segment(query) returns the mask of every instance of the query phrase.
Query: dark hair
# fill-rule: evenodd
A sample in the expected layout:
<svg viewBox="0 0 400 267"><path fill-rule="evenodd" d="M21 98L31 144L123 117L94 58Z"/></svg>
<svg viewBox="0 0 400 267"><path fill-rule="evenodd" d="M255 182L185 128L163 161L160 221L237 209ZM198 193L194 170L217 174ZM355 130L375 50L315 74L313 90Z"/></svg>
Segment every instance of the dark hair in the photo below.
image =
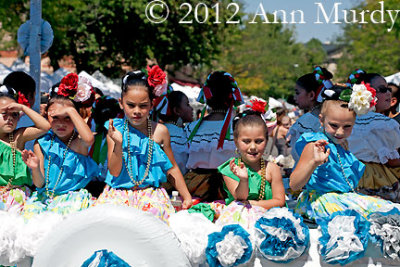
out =
<svg viewBox="0 0 400 267"><path fill-rule="evenodd" d="M122 112L122 111L119 105L118 100L115 99L107 96L100 97L102 98L97 99L93 105L92 113L92 117L94 121L96 124L96 131L99 133L104 133L106 130L105 126L104 128L104 123L110 119L116 118L118 114Z"/></svg>
<svg viewBox="0 0 400 267"><path fill-rule="evenodd" d="M209 76L206 82L207 86L211 89L212 97L209 99L207 99L207 105L214 109L228 109L230 105L231 101L232 87L232 81L230 76L224 75L227 73L223 71L215 71Z"/></svg>
<svg viewBox="0 0 400 267"><path fill-rule="evenodd" d="M33 97L35 92L36 88L35 80L28 74L22 71L14 71L16 72L12 72L5 77L3 83L5 85L7 85L11 87L18 92L20 92L24 94L26 98L31 97Z"/></svg>
<svg viewBox="0 0 400 267"><path fill-rule="evenodd" d="M317 91L321 85L320 84L316 79L315 74L313 73L309 73L300 77L296 82L296 84L303 88L308 92L313 92L311 91L317 92ZM332 79L333 77L332 73L330 72L325 68L321 68L322 71L324 76L325 76L325 79Z"/></svg>
<svg viewBox="0 0 400 267"><path fill-rule="evenodd" d="M99 88L95 87L93 87L93 89L95 93L95 94L99 94L100 96L104 96L104 94Z"/></svg>
<svg viewBox="0 0 400 267"><path fill-rule="evenodd" d="M265 134L266 139L268 139L268 130L265 122L261 117L260 113L251 110L241 113L237 114L234 119L233 122L233 128L234 130L233 135L235 139L237 139L239 135L239 127L242 126L255 126L255 125L263 127Z"/></svg>
<svg viewBox="0 0 400 267"><path fill-rule="evenodd" d="M322 92L322 97L324 100L322 105L320 115L321 113L324 117L328 108L328 105L331 101L333 104L333 102L337 103L340 107L349 109L348 108L348 102L345 101L340 99L340 94L345 90L352 90L350 87L346 86L338 85L334 85L334 86ZM326 94L326 91L332 91L331 94ZM353 111L355 116L357 114Z"/></svg>
<svg viewBox="0 0 400 267"><path fill-rule="evenodd" d="M11 87L7 85L0 85L0 87L3 86L5 86L7 90L7 92L0 92L0 98L5 97L9 98L15 101L16 103L18 99L17 98L17 94L15 90Z"/></svg>
<svg viewBox="0 0 400 267"><path fill-rule="evenodd" d="M80 104L67 97L60 95L59 95L55 92L57 91L60 84L61 83L55 83L51 88L49 92L49 99L46 106L45 111L47 113L50 106L56 102L59 102L68 101L72 103L74 108L79 112L80 106Z"/></svg>
<svg viewBox="0 0 400 267"><path fill-rule="evenodd" d="M172 92L168 94L168 109L170 110L171 114L169 115L159 114L160 118L164 121L167 121L173 119L173 118L176 114L174 112L174 108L180 106L184 98L187 97L183 92L179 91L172 91Z"/></svg>
<svg viewBox="0 0 400 267"><path fill-rule="evenodd" d="M122 79L122 83L121 88L122 89L121 94L121 99L128 90L129 86L143 86L147 89L149 96L151 102L154 98L153 90L154 88L148 84L147 76L144 72L140 71L131 71L126 74Z"/></svg>
<svg viewBox="0 0 400 267"><path fill-rule="evenodd" d="M374 79L379 77L385 80L385 78L381 75L377 73L366 73L363 77L363 78L362 82L363 81L366 83L370 83L370 85L373 79L374 81Z"/></svg>

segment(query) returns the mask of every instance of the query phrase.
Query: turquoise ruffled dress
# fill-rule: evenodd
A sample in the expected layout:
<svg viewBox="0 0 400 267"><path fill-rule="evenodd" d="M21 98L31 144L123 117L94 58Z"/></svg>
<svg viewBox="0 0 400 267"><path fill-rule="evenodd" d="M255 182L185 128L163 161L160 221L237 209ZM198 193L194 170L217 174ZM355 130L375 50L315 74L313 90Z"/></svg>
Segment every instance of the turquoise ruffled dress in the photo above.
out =
<svg viewBox="0 0 400 267"><path fill-rule="evenodd" d="M92 196L83 188L90 182L92 178L99 175L98 165L89 156L85 156L68 149L63 162L64 153L67 148L65 144L51 131L38 140L40 146L44 157L44 167L45 185L41 188L37 188L37 192L33 193L31 198L27 200L23 212L25 217L32 217L35 213L39 213L45 210L49 210L63 214L67 214L73 211L84 209L90 206L92 202ZM48 197L46 188L48 188L49 195ZM61 166L63 169L60 177ZM49 166L49 155L51 158ZM54 140L52 144L52 140L54 134ZM47 184L47 178L49 183Z"/></svg>
<svg viewBox="0 0 400 267"><path fill-rule="evenodd" d="M173 213L174 209L171 203L168 195L164 188L160 188L160 184L167 181L167 171L173 166L168 157L157 143L153 144L151 163L149 169L148 174L143 183L136 187L128 174L127 165L134 181L138 182L143 179L147 165L150 138L127 123L126 129L124 131L125 118L123 119L113 119L113 126L123 135L122 150L123 162L119 176L115 177L108 172L105 181L108 185L103 192L98 198L95 205L108 203L131 206L151 213L164 221L168 220L169 214ZM128 163L128 145L130 149L130 160L131 164ZM104 125L108 130L108 121ZM128 133L129 135L130 143L128 143Z"/></svg>
<svg viewBox="0 0 400 267"><path fill-rule="evenodd" d="M324 133L306 133L302 134L296 143L295 148L300 156L304 148L308 143L320 140L325 140L329 142L325 149L330 149L328 161L315 169L306 185L304 190L299 197L295 211L311 219L326 218L336 211L341 211L351 209L356 211L365 217L371 213L394 205L392 202L364 195L354 192L357 185L365 170L365 165L356 158L350 151L346 150L341 146L333 143L329 139Z"/></svg>

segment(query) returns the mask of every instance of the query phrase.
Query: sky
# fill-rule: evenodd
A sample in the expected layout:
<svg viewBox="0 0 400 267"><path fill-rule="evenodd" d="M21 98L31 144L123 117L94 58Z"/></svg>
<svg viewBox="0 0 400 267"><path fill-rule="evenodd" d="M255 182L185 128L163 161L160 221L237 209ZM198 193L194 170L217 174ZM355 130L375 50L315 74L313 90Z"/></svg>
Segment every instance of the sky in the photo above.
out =
<svg viewBox="0 0 400 267"><path fill-rule="evenodd" d="M297 10L302 10L304 15L304 20L305 24L296 23L287 25L295 25L296 31L296 40L302 42L306 42L315 37L323 42L333 41L335 37L340 35L342 31L340 24L334 24L332 19L327 24L324 18L321 10L324 9L328 16L333 8L334 3L341 3L338 7L340 17L343 9L351 9L361 2L361 0L244 0L245 4L245 12L257 13L261 12L260 3L265 10L266 11L271 13L276 10L286 10L288 21L290 21L290 12ZM318 12L320 17L319 21L324 23L320 24L315 24L318 20ZM315 3L320 3L320 6L319 6ZM299 22L298 18L295 22Z"/></svg>

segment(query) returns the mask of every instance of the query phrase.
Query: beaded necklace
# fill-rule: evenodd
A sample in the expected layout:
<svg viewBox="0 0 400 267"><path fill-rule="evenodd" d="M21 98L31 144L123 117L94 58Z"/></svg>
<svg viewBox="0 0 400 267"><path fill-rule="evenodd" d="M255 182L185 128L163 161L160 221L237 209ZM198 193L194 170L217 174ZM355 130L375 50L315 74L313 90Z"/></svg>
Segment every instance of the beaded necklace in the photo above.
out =
<svg viewBox="0 0 400 267"><path fill-rule="evenodd" d="M341 158L338 151L336 152L338 153L336 153L340 164L342 173L347 183L351 189L352 192L356 191L354 189L354 188L349 181L345 173L344 168L342 163Z"/></svg>
<svg viewBox="0 0 400 267"><path fill-rule="evenodd" d="M217 110L213 110L209 113L211 114L216 113L221 113L226 114L227 112L227 110L221 110L223 109L219 110L221 109L215 109Z"/></svg>
<svg viewBox="0 0 400 267"><path fill-rule="evenodd" d="M266 169L265 162L263 158L260 159L261 172L261 176L260 191L258 196L258 200L263 200L265 196L266 177ZM241 164L241 157L239 157L238 160L238 166L242 165Z"/></svg>
<svg viewBox="0 0 400 267"><path fill-rule="evenodd" d="M12 182L15 177L16 171L16 145L14 141L13 132L9 133L9 141L12 153L13 159L13 177L10 178L6 186L2 189L0 193L2 194L9 189L11 189L12 185Z"/></svg>
<svg viewBox="0 0 400 267"><path fill-rule="evenodd" d="M55 191L58 184L61 178L61 177L63 170L63 164L65 160L67 152L69 149L71 143L75 135L75 131L74 131L69 140L66 148L64 151L63 158L61 162L61 168L58 177L54 186L52 190L51 189L51 194L50 196L49 189L49 174L51 162L51 156L49 152L47 171L46 174L45 182L46 184L46 194L49 198L53 199L54 197ZM49 149L50 150L54 142L55 134L53 133L50 146Z"/></svg>
<svg viewBox="0 0 400 267"><path fill-rule="evenodd" d="M133 174L132 167L132 162L130 148L130 134L128 126L128 120L126 119L125 118L123 132L127 131L127 143L128 157L127 162L126 162L123 156L123 161L125 165L125 167L131 180L134 185L134 187L139 187L145 180L147 178L151 162L153 149L154 141L152 138L152 125L150 120L149 119L147 120L148 128L149 146L147 163L145 171L144 176L141 180L137 182L134 178L132 172ZM130 168L127 168L129 164Z"/></svg>

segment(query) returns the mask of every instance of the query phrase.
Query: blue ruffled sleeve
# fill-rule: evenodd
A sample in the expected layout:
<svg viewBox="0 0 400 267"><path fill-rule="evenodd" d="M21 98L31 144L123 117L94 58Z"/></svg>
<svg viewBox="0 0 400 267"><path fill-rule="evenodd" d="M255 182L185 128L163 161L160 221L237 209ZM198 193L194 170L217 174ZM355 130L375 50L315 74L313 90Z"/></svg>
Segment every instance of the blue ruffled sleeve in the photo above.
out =
<svg viewBox="0 0 400 267"><path fill-rule="evenodd" d="M133 179L137 182L141 181L143 179L147 165L148 158L149 138L138 130L128 124L127 128L124 132L124 119L114 119L113 122L114 127L122 134L123 138L122 148L123 162L120 175L117 177L112 176L108 171L106 179L107 184L114 188L131 188L135 186L128 173L125 163L128 165L128 145L130 149L131 163L129 167ZM168 157L157 143L154 142L151 162L149 172L147 177L140 187L145 187L150 186L159 187L161 183L166 182L166 172L173 166ZM108 121L104 124L108 130ZM128 135L129 133L130 144L128 144Z"/></svg>
<svg viewBox="0 0 400 267"><path fill-rule="evenodd" d="M49 180L48 188L51 190L55 189L55 194L63 194L71 191L75 191L85 187L90 182L92 178L99 175L99 171L98 166L90 157L79 154L69 149L68 150L65 156L65 160L62 159L66 148L66 146L56 135L52 144L53 131L50 131L37 141L40 145L44 158L44 178ZM46 185L45 187L37 189L39 193L43 193L45 191ZM50 157L50 168L48 171L49 165L49 155ZM62 174L60 175L61 167L62 169ZM58 183L56 182L60 176Z"/></svg>
<svg viewBox="0 0 400 267"><path fill-rule="evenodd" d="M340 146L330 142L324 133L303 133L296 143L295 148L300 155L308 143L320 140L324 140L328 141L327 149L330 148L330 153L328 158L328 162L321 165L315 169L306 185L306 189L311 190L315 190L320 193L335 192L349 192L354 190L357 186L359 181L362 176L366 166L361 162L349 151Z"/></svg>

